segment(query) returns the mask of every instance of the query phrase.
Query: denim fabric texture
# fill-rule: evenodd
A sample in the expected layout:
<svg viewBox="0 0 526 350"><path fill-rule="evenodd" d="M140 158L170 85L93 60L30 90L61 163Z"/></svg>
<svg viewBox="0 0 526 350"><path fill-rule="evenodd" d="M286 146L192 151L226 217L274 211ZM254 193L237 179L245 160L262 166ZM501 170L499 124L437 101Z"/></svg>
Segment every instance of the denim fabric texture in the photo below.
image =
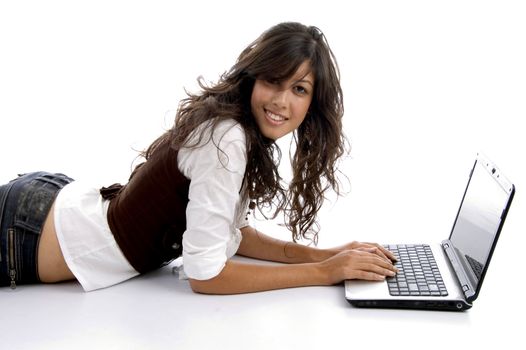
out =
<svg viewBox="0 0 526 350"><path fill-rule="evenodd" d="M73 180L65 175L57 173L39 172L33 172L20 175L15 179L4 185L0 186L0 286L10 286L15 289L17 284L39 283L37 259L39 241L43 226L50 209L59 191Z"/></svg>

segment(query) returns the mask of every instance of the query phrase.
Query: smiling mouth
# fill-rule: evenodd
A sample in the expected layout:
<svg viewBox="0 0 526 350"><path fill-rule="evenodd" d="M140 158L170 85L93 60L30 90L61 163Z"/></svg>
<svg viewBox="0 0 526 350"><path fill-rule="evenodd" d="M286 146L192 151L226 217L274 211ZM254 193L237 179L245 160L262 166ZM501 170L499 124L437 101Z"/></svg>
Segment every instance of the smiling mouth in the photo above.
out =
<svg viewBox="0 0 526 350"><path fill-rule="evenodd" d="M276 114L266 109L264 109L265 113L265 116L274 124L280 124L287 120L288 119L283 116L278 114Z"/></svg>

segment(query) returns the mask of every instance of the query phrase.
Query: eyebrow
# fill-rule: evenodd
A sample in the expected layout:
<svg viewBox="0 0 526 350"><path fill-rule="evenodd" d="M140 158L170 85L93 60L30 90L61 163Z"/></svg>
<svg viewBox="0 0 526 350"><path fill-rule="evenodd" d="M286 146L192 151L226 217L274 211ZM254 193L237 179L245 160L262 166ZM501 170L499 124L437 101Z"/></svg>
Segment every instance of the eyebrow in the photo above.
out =
<svg viewBox="0 0 526 350"><path fill-rule="evenodd" d="M312 86L314 86L314 82L310 80L305 79L308 75L312 73L312 71L310 70L305 73L307 74L305 74L298 79L293 82L296 83L302 83L300 82L308 83Z"/></svg>
<svg viewBox="0 0 526 350"><path fill-rule="evenodd" d="M300 82L308 83L312 86L314 86L314 83L312 81L304 79L300 79L294 82L297 83L302 83Z"/></svg>

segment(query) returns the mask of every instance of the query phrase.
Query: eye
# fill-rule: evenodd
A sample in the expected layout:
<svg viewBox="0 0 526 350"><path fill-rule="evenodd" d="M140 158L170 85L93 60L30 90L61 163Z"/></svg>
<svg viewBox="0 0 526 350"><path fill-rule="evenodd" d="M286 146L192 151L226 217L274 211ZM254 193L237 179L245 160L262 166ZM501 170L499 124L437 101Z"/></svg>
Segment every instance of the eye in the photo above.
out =
<svg viewBox="0 0 526 350"><path fill-rule="evenodd" d="M309 93L307 89L307 88L304 87L304 86L298 85L294 87L294 91L297 93L302 95L307 94Z"/></svg>

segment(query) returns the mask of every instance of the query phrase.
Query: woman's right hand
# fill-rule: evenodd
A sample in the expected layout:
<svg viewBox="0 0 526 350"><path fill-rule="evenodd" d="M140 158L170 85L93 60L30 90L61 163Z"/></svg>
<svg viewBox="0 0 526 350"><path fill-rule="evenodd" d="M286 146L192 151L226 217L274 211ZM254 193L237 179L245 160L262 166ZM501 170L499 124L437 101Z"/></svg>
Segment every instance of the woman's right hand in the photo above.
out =
<svg viewBox="0 0 526 350"><path fill-rule="evenodd" d="M376 281L380 281L384 280L386 276L390 277L395 275L398 271L391 261L384 256L379 255L374 248L358 248L356 249L344 250L325 260L319 263L321 267L328 279L328 284L337 284L348 279L356 279Z"/></svg>

